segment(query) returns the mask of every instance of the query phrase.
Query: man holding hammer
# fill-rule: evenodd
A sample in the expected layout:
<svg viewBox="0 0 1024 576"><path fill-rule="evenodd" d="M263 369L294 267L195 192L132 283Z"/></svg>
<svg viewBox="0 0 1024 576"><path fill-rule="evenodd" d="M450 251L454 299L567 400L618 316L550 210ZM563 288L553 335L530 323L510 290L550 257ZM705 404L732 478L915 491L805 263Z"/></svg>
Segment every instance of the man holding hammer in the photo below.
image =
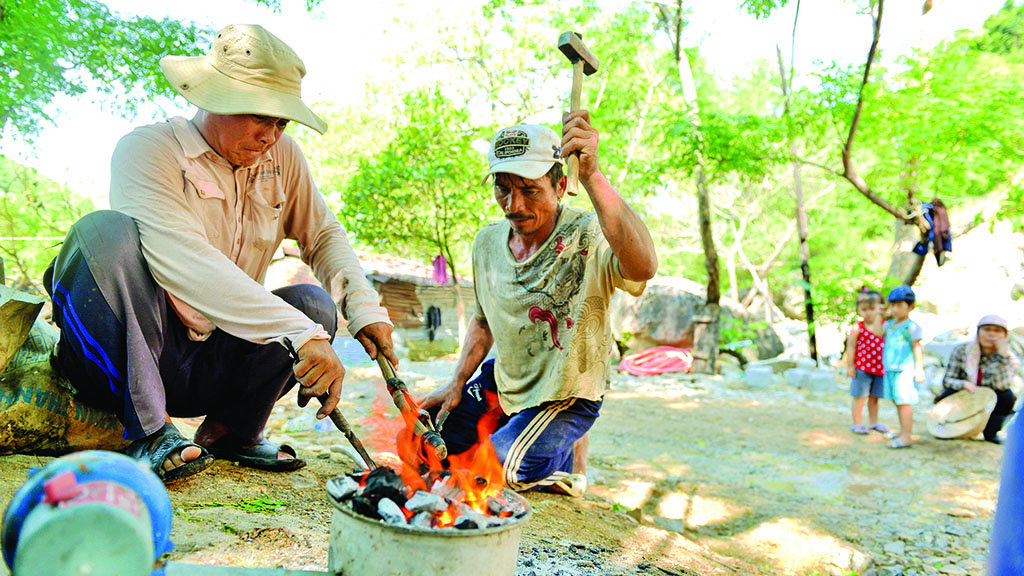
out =
<svg viewBox="0 0 1024 576"><path fill-rule="evenodd" d="M219 31L208 56L163 58L160 65L173 88L199 109L195 115L135 129L119 142L113 154L109 211L93 212L74 224L45 281L54 301L54 318L62 332L55 364L87 402L115 413L125 427L128 454L144 462L165 482L189 476L212 464L213 456L272 471L292 471L304 465L292 448L265 441L262 432L275 402L298 381L300 406L317 396L323 402L317 417L327 417L339 401L345 369L331 347L340 309L351 332L374 358L381 353L396 364L387 312L370 286L342 228L317 189L301 150L284 129L294 120L323 134L327 125L301 101L300 86L306 68L289 46L258 25L231 25ZM284 238L295 239L323 288L307 284L268 291L260 284L275 251ZM192 442L184 439L167 416L206 416ZM294 366L288 348L298 351Z"/></svg>
<svg viewBox="0 0 1024 576"><path fill-rule="evenodd" d="M652 240L644 223L602 174L598 161L598 133L591 124L588 110L570 112L563 117L562 137L541 125L516 125L498 131L490 146L488 177L493 176L493 195L506 219L483 228L476 237L472 251L476 313L471 320L453 379L427 396L422 405L436 413L450 454L460 453L478 442L476 423L488 413L497 418L498 429L490 436L503 466L506 484L517 491L543 489L581 497L586 489L587 432L597 419L609 375L609 357L612 344L608 304L616 287L638 296L656 272L657 260ZM570 154L579 156L579 177L595 211L581 211L560 203L568 185L562 167ZM484 362L493 345L496 358ZM479 375L470 381L479 366Z"/></svg>

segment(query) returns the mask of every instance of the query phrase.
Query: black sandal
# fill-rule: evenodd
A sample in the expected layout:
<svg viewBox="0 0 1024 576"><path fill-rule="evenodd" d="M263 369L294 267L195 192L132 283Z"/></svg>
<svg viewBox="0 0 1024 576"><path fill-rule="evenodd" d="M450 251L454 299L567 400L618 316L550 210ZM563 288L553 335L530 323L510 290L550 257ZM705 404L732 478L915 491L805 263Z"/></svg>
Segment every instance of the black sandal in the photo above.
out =
<svg viewBox="0 0 1024 576"><path fill-rule="evenodd" d="M241 466L276 472L290 472L306 466L305 460L297 458L296 451L288 444L277 445L262 438L260 444L247 448L243 446L228 434L209 446L208 450L218 458L229 460L237 463ZM291 456L291 458L279 458L279 451Z"/></svg>
<svg viewBox="0 0 1024 576"><path fill-rule="evenodd" d="M215 458L204 448L186 439L171 422L167 422L160 430L148 436L134 441L124 450L124 454L145 463L166 484L190 476L204 470L213 464ZM169 470L165 470L163 466L168 457L176 451L180 451L191 446L195 446L201 449L200 456Z"/></svg>

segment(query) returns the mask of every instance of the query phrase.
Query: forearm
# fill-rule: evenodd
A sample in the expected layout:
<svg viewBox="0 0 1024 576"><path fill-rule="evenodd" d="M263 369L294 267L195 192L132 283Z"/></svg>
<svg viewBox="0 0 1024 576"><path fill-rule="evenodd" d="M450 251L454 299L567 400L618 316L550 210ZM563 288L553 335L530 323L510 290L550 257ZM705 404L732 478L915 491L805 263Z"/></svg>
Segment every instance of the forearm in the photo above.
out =
<svg viewBox="0 0 1024 576"><path fill-rule="evenodd" d="M658 262L652 238L648 229L639 216L612 186L600 171L596 171L583 184L591 199L603 233L619 263L619 267L623 277L628 280L645 281L653 278L657 270Z"/></svg>
<svg viewBox="0 0 1024 576"><path fill-rule="evenodd" d="M487 321L475 317L469 322L460 357L457 364L453 383L461 388L469 380L486 357L492 346L494 341Z"/></svg>
<svg viewBox="0 0 1024 576"><path fill-rule="evenodd" d="M920 343L920 341L915 341L912 346L913 355L914 361L914 366L915 370L921 371L924 367L923 362L923 348Z"/></svg>
<svg viewBox="0 0 1024 576"><path fill-rule="evenodd" d="M841 362L845 362L849 366L853 366L856 344L858 336L858 329L855 325L848 336L844 353Z"/></svg>

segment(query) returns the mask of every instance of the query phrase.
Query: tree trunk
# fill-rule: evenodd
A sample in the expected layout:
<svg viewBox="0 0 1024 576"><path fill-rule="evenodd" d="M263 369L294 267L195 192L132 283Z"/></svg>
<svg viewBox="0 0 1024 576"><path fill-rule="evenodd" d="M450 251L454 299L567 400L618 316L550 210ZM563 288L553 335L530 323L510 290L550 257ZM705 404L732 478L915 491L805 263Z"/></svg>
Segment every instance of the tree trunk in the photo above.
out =
<svg viewBox="0 0 1024 576"><path fill-rule="evenodd" d="M796 214L799 236L799 249L805 301L805 311L809 342L809 349L810 357L817 362L818 358L816 347L816 337L814 321L814 312L811 288L811 277L809 261L808 227L800 174L800 163L793 161L794 189L796 201ZM795 145L791 143L790 147L795 156Z"/></svg>
<svg viewBox="0 0 1024 576"><path fill-rule="evenodd" d="M884 284L887 288L901 284L912 286L915 282L923 267L926 255L918 255L912 251L916 241L927 238L915 224L906 222L896 222L895 224L892 260Z"/></svg>
<svg viewBox="0 0 1024 576"><path fill-rule="evenodd" d="M695 129L698 140L696 178L699 226L708 277L706 303L700 320L704 321L704 327L698 320L694 340L694 356L693 371L712 374L716 371L718 346L720 305L720 286L718 257L712 233L711 218L711 202L706 180L705 164L701 148L703 143L696 88L688 58L680 43L683 9L682 0L677 0L674 45L677 70L687 110L687 115Z"/></svg>
<svg viewBox="0 0 1024 576"><path fill-rule="evenodd" d="M814 322L811 276L809 261L808 225L801 179L801 163L797 160L799 156L795 141L789 137L789 149L792 159L793 180L795 203L795 212L799 241L799 250L805 302L805 318L808 332L810 357L817 363L818 359L816 347L816 334ZM788 118L790 114L790 101L792 77L793 73L792 62L788 79L785 68L781 51L777 45L777 54L780 76L780 82L785 101L784 116ZM797 15L794 20L793 29L794 43L800 5L798 0L797 5Z"/></svg>

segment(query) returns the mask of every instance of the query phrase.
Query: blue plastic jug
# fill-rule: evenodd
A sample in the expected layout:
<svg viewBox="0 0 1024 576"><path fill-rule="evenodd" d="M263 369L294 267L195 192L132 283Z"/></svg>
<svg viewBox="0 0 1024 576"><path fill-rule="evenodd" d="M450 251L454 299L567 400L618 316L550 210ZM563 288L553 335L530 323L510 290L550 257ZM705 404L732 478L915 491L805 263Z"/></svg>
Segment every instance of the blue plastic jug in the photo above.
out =
<svg viewBox="0 0 1024 576"><path fill-rule="evenodd" d="M14 576L70 576L79 574L133 576L163 576L163 568L155 569L155 562L174 547L170 541L172 510L168 493L155 473L134 459L114 452L86 451L65 456L51 462L43 468L30 471L28 480L15 494L4 515L2 546L3 557Z"/></svg>

